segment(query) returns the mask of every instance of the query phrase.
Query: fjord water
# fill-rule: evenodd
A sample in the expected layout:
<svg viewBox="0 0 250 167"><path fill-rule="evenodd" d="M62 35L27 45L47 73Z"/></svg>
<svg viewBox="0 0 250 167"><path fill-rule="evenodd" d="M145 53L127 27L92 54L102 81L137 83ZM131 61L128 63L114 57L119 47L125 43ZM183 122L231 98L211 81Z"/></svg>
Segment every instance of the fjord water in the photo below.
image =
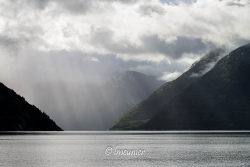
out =
<svg viewBox="0 0 250 167"><path fill-rule="evenodd" d="M36 132L22 133L18 133L4 133L0 134L0 166L8 167L10 166L27 167L31 166L42 167L85 167L100 166L104 167L109 166L138 166L195 166L246 166L250 164L250 133L222 132L211 133L195 132L184 132L180 133L166 132L54 132L40 133ZM116 155L111 152L105 152L111 147L113 151L118 147L124 149L140 149L145 151L142 155Z"/></svg>

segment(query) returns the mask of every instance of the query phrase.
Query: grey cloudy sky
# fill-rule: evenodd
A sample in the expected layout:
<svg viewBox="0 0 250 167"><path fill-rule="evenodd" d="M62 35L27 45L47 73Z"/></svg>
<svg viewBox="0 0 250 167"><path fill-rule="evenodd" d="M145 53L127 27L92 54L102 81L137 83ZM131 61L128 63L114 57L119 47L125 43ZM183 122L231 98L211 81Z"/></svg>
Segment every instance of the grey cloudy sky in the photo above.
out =
<svg viewBox="0 0 250 167"><path fill-rule="evenodd" d="M72 80L77 79L83 75L90 81L98 75L104 76L116 71L134 70L155 75L162 79L171 80L187 69L191 64L203 55L213 49L220 47L230 50L249 41L250 35L250 4L249 0L125 0L29 0L0 0L0 76L2 81L12 84L24 80L40 81L45 79Z"/></svg>

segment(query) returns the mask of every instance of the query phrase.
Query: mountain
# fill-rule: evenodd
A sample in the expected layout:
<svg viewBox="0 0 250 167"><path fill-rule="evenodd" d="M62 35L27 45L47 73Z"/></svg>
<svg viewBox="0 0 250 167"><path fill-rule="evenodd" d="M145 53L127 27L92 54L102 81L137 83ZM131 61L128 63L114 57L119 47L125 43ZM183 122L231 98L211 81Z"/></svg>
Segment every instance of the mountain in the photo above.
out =
<svg viewBox="0 0 250 167"><path fill-rule="evenodd" d="M0 131L59 131L62 129L61 128L57 126L55 122L50 119L47 115L34 106L29 104L30 103L26 102L24 98L18 95L12 90L8 88L1 83L0 84Z"/></svg>
<svg viewBox="0 0 250 167"><path fill-rule="evenodd" d="M70 82L63 82L38 83L32 87L33 93L29 95L24 93L25 97L33 97L29 99L35 105L49 113L64 130L108 130L115 122L120 117L133 106L141 101L162 85L164 82L159 80L153 76L146 75L142 73L133 71L122 72L113 74L112 77L97 82L87 83L74 81Z"/></svg>
<svg viewBox="0 0 250 167"><path fill-rule="evenodd" d="M175 80L164 84L151 95L146 99L134 107L121 118L112 128L114 130L132 130L137 129L152 118L159 112L176 96L177 96L190 86L192 84L201 78L201 76L211 69L214 65L221 57L222 49L216 49L205 56L199 61L194 63L190 69Z"/></svg>
<svg viewBox="0 0 250 167"><path fill-rule="evenodd" d="M144 74L139 72L133 71L126 71L125 73L119 74L115 76L114 76L112 80L105 84L105 87L109 87L111 86L117 88L116 92L120 92L119 94L125 98L122 99L125 99L126 103L131 107L138 103L149 95L163 84L164 84L164 81L158 80L156 77Z"/></svg>
<svg viewBox="0 0 250 167"><path fill-rule="evenodd" d="M151 120L141 127L142 129L167 130L250 130L250 124L249 122L250 118L250 76L249 78L250 70L250 43L237 49L219 61L212 70L203 76L196 82L191 85L184 91L180 94L172 99L171 102L162 107L159 113L152 118Z"/></svg>

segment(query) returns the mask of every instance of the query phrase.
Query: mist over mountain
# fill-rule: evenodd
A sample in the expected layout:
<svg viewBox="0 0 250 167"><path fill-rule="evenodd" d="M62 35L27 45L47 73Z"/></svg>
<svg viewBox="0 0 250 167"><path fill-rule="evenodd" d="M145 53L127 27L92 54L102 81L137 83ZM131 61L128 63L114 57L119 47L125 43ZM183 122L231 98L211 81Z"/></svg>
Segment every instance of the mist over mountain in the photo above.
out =
<svg viewBox="0 0 250 167"><path fill-rule="evenodd" d="M116 73L111 77L98 82L67 82L63 81L46 83L46 82L34 84L32 90L38 93L33 93L31 101L38 106L50 114L55 121L65 130L108 130L115 122L120 117L133 106L141 101L149 95L161 85L165 81L159 81L156 77L133 71L128 71Z"/></svg>
<svg viewBox="0 0 250 167"><path fill-rule="evenodd" d="M156 129L195 130L250 130L250 125L249 121L250 115L250 91L249 87L250 81L249 77L250 69L250 44L239 48L232 52L217 63L215 67L198 81L192 85L178 96L173 99L169 104L163 107L161 112L158 114L144 126L147 129Z"/></svg>
<svg viewBox="0 0 250 167"><path fill-rule="evenodd" d="M55 122L49 118L50 117L43 112L42 112L37 108L35 106L31 105L27 102L26 102L24 98L18 95L12 90L8 88L1 83L0 84L0 131L59 131L62 129L58 126L57 126Z"/></svg>
<svg viewBox="0 0 250 167"><path fill-rule="evenodd" d="M249 121L250 115L250 91L249 87L250 81L249 77L250 69L250 45L248 44L235 50L220 60L211 70L195 81L174 97L167 103L156 109L157 114L153 116L150 120L145 121L145 124L141 124L137 129L159 130L250 130L250 125ZM161 97L163 98L168 96L168 91ZM125 129L121 125L119 129Z"/></svg>
<svg viewBox="0 0 250 167"><path fill-rule="evenodd" d="M163 85L158 89L151 95L146 99L134 107L127 113L114 125L113 129L136 129L143 124L149 120L154 116L167 104L175 97L196 81L204 74L211 69L216 62L220 59L223 52L223 49L218 49L211 52L205 56L199 61L195 62L190 69L175 80L168 82Z"/></svg>

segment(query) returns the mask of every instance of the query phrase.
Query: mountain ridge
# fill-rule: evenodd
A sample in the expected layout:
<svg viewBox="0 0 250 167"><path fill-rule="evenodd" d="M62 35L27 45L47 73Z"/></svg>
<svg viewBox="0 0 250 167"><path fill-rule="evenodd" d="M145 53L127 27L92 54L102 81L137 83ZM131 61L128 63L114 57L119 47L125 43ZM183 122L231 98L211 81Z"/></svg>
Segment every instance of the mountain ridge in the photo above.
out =
<svg viewBox="0 0 250 167"><path fill-rule="evenodd" d="M175 96L176 96L184 90L190 85L201 77L206 69L208 68L207 65L212 66L211 62L212 63L217 62L221 57L221 55L224 51L221 49L216 49L208 54L192 65L192 67L181 75L181 76L174 80L166 83L154 92L146 99L134 107L121 118L111 129L114 130L118 130L122 129L125 130L136 129L153 117L156 113L155 111L159 110Z"/></svg>
<svg viewBox="0 0 250 167"><path fill-rule="evenodd" d="M0 113L0 131L61 131L62 129L58 126L57 126L55 122L49 118L50 117L43 112L42 112L36 107L35 106L28 103L24 98L19 95L14 91L8 88L2 83L0 83L0 108L1 106Z"/></svg>
<svg viewBox="0 0 250 167"><path fill-rule="evenodd" d="M215 65L213 69L200 78L197 82L193 84L178 96L173 99L168 105L164 106L158 114L148 122L141 127L142 129L149 130L250 130L250 125L249 121L250 115L250 89L248 85L250 84L249 76L250 70L250 45L248 44L238 48L223 58Z"/></svg>

